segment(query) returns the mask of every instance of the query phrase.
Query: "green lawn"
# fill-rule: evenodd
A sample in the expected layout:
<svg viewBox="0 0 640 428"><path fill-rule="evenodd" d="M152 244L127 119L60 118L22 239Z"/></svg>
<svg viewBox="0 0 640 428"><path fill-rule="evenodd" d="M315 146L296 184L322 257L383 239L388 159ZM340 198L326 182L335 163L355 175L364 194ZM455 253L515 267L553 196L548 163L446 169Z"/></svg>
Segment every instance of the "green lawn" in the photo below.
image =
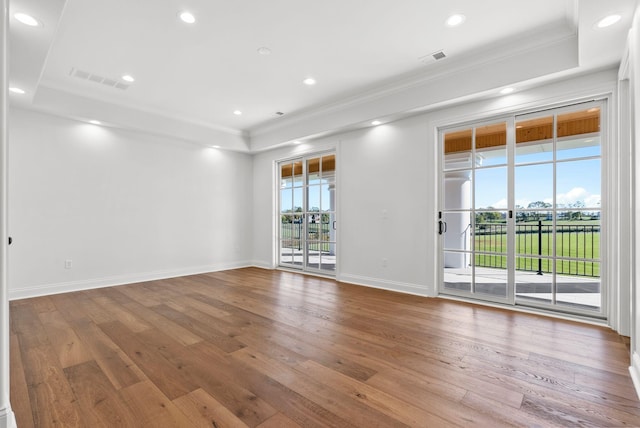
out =
<svg viewBox="0 0 640 428"><path fill-rule="evenodd" d="M592 231L591 226L600 224L597 220L586 221L558 222L558 232L555 240L557 257L598 260L600 256L600 231ZM537 222L533 223L518 223L518 226L526 226L516 229L522 231L527 230L532 233L516 233L516 269L521 270L538 271L539 254L550 258L553 254L553 233L548 233L551 229L550 222L543 222L543 228L541 248L538 241ZM561 274L591 276L599 277L600 263L584 260L557 260L556 273ZM475 248L477 252L496 253L507 253L506 234L492 234L488 228L484 233L481 229L475 236ZM482 254L476 254L476 266L506 268L506 255ZM542 272L552 272L550 259L542 258Z"/></svg>

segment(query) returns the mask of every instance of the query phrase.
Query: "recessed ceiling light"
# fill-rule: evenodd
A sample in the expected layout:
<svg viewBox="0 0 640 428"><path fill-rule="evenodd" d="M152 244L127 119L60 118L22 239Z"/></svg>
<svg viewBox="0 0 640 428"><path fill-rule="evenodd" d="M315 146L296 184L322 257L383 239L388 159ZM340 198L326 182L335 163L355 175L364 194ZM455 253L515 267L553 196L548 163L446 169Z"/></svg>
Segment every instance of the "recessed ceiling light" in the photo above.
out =
<svg viewBox="0 0 640 428"><path fill-rule="evenodd" d="M371 122L371 126L372 125L376 126L381 124L382 122L378 120L375 120Z"/></svg>
<svg viewBox="0 0 640 428"><path fill-rule="evenodd" d="M9 91L16 94L21 94L19 95L25 94L25 90L22 89L17 87L11 87L10 86Z"/></svg>
<svg viewBox="0 0 640 428"><path fill-rule="evenodd" d="M37 19L32 16L25 13L17 13L13 15L18 21L28 26L35 27L43 25Z"/></svg>
<svg viewBox="0 0 640 428"><path fill-rule="evenodd" d="M236 115L242 115L242 111L238 110L234 110L233 114Z"/></svg>
<svg viewBox="0 0 640 428"><path fill-rule="evenodd" d="M95 125L100 125L103 123L97 120L89 120L89 123Z"/></svg>
<svg viewBox="0 0 640 428"><path fill-rule="evenodd" d="M213 145L215 146L211 146L211 148L218 149L221 147L218 145Z"/></svg>
<svg viewBox="0 0 640 428"><path fill-rule="evenodd" d="M271 54L271 50L267 47L261 47L257 49L257 52L261 55L269 55Z"/></svg>
<svg viewBox="0 0 640 428"><path fill-rule="evenodd" d="M512 93L514 90L514 88L510 87L506 87L508 88L503 88L499 93L504 95Z"/></svg>
<svg viewBox="0 0 640 428"><path fill-rule="evenodd" d="M598 28L604 28L612 25L616 23L621 20L621 15L617 14L613 14L603 18L596 24Z"/></svg>
<svg viewBox="0 0 640 428"><path fill-rule="evenodd" d="M316 84L316 80L314 78L310 77L309 77L305 79L304 78L303 82L306 86L307 85L311 86Z"/></svg>
<svg viewBox="0 0 640 428"><path fill-rule="evenodd" d="M292 144L297 145L301 144L302 142L298 140L296 140L292 142Z"/></svg>
<svg viewBox="0 0 640 428"><path fill-rule="evenodd" d="M459 14L454 14L449 17L446 21L446 25L450 27L454 27L459 25L463 23L466 19L465 15Z"/></svg>
<svg viewBox="0 0 640 428"><path fill-rule="evenodd" d="M126 81L127 82L131 83L135 81L135 78L132 76L128 74L125 74L121 76L122 80Z"/></svg>
<svg viewBox="0 0 640 428"><path fill-rule="evenodd" d="M179 14L179 18L184 22L190 24L191 24L195 23L196 19L194 15L190 12L186 11L184 11Z"/></svg>

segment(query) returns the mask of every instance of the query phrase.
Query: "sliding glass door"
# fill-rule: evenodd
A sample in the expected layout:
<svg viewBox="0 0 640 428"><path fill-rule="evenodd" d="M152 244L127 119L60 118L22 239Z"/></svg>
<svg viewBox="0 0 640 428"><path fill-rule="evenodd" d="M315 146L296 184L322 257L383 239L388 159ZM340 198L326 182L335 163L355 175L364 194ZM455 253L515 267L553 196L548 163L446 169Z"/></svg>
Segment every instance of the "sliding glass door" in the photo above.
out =
<svg viewBox="0 0 640 428"><path fill-rule="evenodd" d="M511 304L532 306L599 317L603 316L603 292L600 279L601 265L600 253L602 208L601 203L601 161L603 102L593 102L444 130L440 134L441 173L439 223L441 258L441 293Z"/></svg>
<svg viewBox="0 0 640 428"><path fill-rule="evenodd" d="M335 152L283 161L279 163L279 195L278 262L280 266L327 274L336 274L336 241L337 231L336 208L336 157Z"/></svg>

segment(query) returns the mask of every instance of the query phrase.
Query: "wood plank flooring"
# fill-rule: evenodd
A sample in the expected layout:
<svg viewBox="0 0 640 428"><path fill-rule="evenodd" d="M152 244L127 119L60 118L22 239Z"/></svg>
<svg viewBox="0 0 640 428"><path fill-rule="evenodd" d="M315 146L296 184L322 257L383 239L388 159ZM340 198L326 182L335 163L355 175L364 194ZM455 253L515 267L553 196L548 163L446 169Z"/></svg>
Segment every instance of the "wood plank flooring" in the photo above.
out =
<svg viewBox="0 0 640 428"><path fill-rule="evenodd" d="M611 329L439 299L430 299L339 283L332 280L285 272L250 268L14 301L10 302L11 330L11 401L20 428L57 426L72 427L313 427L580 426L614 427L640 426L640 405L628 373L629 359L626 342Z"/></svg>

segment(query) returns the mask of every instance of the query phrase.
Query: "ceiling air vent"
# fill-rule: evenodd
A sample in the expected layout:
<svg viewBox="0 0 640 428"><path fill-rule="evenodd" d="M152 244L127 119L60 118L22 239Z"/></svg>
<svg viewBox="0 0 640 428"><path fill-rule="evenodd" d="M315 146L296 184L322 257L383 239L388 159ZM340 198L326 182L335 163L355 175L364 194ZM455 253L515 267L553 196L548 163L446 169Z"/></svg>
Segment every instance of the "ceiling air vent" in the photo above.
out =
<svg viewBox="0 0 640 428"><path fill-rule="evenodd" d="M432 54L431 55L436 61L445 58L446 56L443 51L438 51Z"/></svg>
<svg viewBox="0 0 640 428"><path fill-rule="evenodd" d="M69 75L83 80L87 80L96 83L101 84L106 86L123 90L126 90L130 85L122 82L117 79L109 78L85 71L74 68L72 68Z"/></svg>
<svg viewBox="0 0 640 428"><path fill-rule="evenodd" d="M446 58L446 56L443 50L439 50L430 54L422 56L423 57L418 58L421 63L427 64Z"/></svg>

